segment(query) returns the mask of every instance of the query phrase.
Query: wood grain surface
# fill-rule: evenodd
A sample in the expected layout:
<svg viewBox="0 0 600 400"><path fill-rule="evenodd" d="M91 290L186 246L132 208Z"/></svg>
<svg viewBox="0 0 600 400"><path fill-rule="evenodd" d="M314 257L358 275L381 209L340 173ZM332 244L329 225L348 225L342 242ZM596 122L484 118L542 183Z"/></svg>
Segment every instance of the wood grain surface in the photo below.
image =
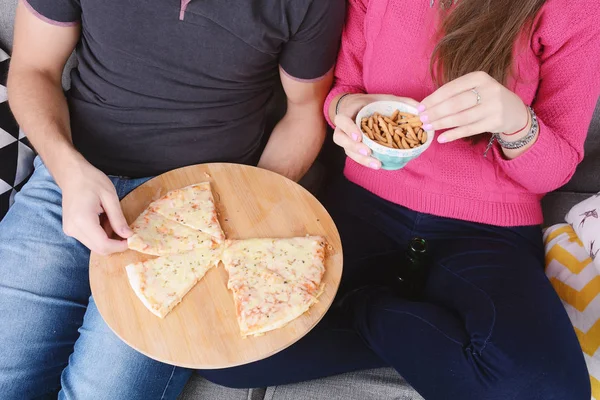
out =
<svg viewBox="0 0 600 400"><path fill-rule="evenodd" d="M165 363L196 369L210 369L236 366L266 358L288 347L308 333L322 318L332 302L339 285L342 271L342 250L338 231L326 210L309 192L297 184L274 173L253 167L230 164L203 164L174 170L157 177L140 186L124 198L121 203L127 221L131 223L150 203L171 190L210 180L223 230L229 239L264 238L281 238L310 235L320 235L326 238L329 245L326 255L325 289L319 300L307 313L282 328L258 337L242 338L236 319L232 295L226 286L228 276L222 265L212 269L185 297L181 303L162 320L146 309L130 287L124 267L130 263L145 260L153 257L132 251L106 256L92 254L90 261L90 278L92 293L100 313L110 328L125 342L145 355Z"/></svg>

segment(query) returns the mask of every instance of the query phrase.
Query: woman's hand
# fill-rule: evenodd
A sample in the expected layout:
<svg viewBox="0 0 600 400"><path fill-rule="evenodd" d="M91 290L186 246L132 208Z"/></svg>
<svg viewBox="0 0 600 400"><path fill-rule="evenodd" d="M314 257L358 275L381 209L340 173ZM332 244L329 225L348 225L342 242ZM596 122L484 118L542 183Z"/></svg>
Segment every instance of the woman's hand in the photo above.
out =
<svg viewBox="0 0 600 400"><path fill-rule="evenodd" d="M418 108L425 130L433 130L450 129L437 137L438 142L445 143L487 132L500 133L509 133L504 139L510 141L519 139L526 134L530 125L528 110L520 98L486 73L482 72L472 72L442 86L419 104Z"/></svg>
<svg viewBox="0 0 600 400"><path fill-rule="evenodd" d="M362 133L355 123L355 118L358 112L366 105L376 101L399 101L416 107L419 103L413 99L388 95L351 94L342 98L339 104L337 116L335 113L335 108L338 101L339 97L331 103L330 112L331 119L336 126L333 137L334 142L345 150L346 155L355 161L363 165L373 169L380 169L382 165L380 161L370 156L372 151L362 142Z"/></svg>

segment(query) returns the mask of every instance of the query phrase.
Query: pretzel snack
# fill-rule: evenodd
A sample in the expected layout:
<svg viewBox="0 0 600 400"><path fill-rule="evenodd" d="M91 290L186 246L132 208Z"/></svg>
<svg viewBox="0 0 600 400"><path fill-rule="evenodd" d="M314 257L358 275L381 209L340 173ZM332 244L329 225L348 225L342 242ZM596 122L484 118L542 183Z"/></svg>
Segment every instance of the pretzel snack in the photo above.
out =
<svg viewBox="0 0 600 400"><path fill-rule="evenodd" d="M361 118L361 129L370 139L379 144L389 148L402 149L406 150L418 147L427 142L427 134L422 128L422 123L419 116L395 110L391 116L387 116L375 113L368 117Z"/></svg>

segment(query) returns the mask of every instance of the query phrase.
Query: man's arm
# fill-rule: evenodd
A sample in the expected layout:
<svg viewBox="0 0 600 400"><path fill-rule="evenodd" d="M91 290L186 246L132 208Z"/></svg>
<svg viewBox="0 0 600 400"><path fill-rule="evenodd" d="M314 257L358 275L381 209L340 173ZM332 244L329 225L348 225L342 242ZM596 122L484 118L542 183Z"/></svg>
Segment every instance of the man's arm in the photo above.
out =
<svg viewBox="0 0 600 400"><path fill-rule="evenodd" d="M322 146L326 130L326 124L322 112L323 103L332 83L334 66L345 15L345 0L329 0L325 1L312 1L297 30L283 47L279 59L281 80L288 99L288 109L286 114L273 131L259 163L260 167L271 170L297 181L305 174L316 158Z"/></svg>
<svg viewBox="0 0 600 400"><path fill-rule="evenodd" d="M259 162L259 167L273 171L297 181L306 173L316 158L323 144L326 132L326 122L322 113L323 104L332 83L333 75L332 71L314 82L297 80L287 75L281 68L280 75L284 90L287 96L287 111L282 120L278 123L273 131Z"/></svg>
<svg viewBox="0 0 600 400"><path fill-rule="evenodd" d="M105 213L114 232L125 238L132 234L122 213L116 192L108 177L88 163L72 145L68 106L62 90L61 77L66 62L79 40L80 24L54 20L39 11L44 11L67 18L72 16L73 11L68 2L37 2L26 5L23 1L18 4L15 23L14 47L9 72L8 87L9 103L19 124L41 157L62 191L63 219L63 229L66 234L77 239L93 251L104 254L127 250L127 241L110 239L100 223L99 215ZM38 6L41 10L27 9L33 5Z"/></svg>
<svg viewBox="0 0 600 400"><path fill-rule="evenodd" d="M62 71L79 38L80 30L79 25L67 26L57 26L44 22L27 10L23 3L19 2L16 12L14 46L8 80L8 89L10 106L18 122L60 186L66 175L65 172L76 158L80 157L73 147L71 139L68 108L61 86Z"/></svg>

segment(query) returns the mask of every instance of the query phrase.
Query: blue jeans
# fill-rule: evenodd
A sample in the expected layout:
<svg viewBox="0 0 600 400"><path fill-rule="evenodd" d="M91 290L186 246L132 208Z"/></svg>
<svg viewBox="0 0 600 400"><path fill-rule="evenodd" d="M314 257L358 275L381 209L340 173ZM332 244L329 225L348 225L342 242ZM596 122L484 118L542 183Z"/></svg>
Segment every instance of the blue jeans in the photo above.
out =
<svg viewBox="0 0 600 400"><path fill-rule="evenodd" d="M16 399L55 398L58 391L60 399L121 399L125 400L176 399L190 376L190 371L157 362L137 352L119 340L103 321L91 296L88 270L89 250L77 241L66 236L62 230L61 191L38 157L33 176L16 197L15 203L0 224L0 398L9 400ZM146 179L129 180L111 177L119 196L123 197Z"/></svg>
<svg viewBox="0 0 600 400"><path fill-rule="evenodd" d="M289 383L361 369L392 366L427 400L587 400L591 398L589 377L579 343L563 306L544 273L544 257L540 227L505 228L467 222L418 213L388 202L343 179L332 187L323 200L341 234L344 251L344 273L336 303L318 326L296 344L268 359L228 370L200 371L202 375L214 382L233 387L265 386ZM423 300L418 302L407 301L386 286L394 280L395 269L405 260L404 256L408 241L417 235L428 240L432 262Z"/></svg>

